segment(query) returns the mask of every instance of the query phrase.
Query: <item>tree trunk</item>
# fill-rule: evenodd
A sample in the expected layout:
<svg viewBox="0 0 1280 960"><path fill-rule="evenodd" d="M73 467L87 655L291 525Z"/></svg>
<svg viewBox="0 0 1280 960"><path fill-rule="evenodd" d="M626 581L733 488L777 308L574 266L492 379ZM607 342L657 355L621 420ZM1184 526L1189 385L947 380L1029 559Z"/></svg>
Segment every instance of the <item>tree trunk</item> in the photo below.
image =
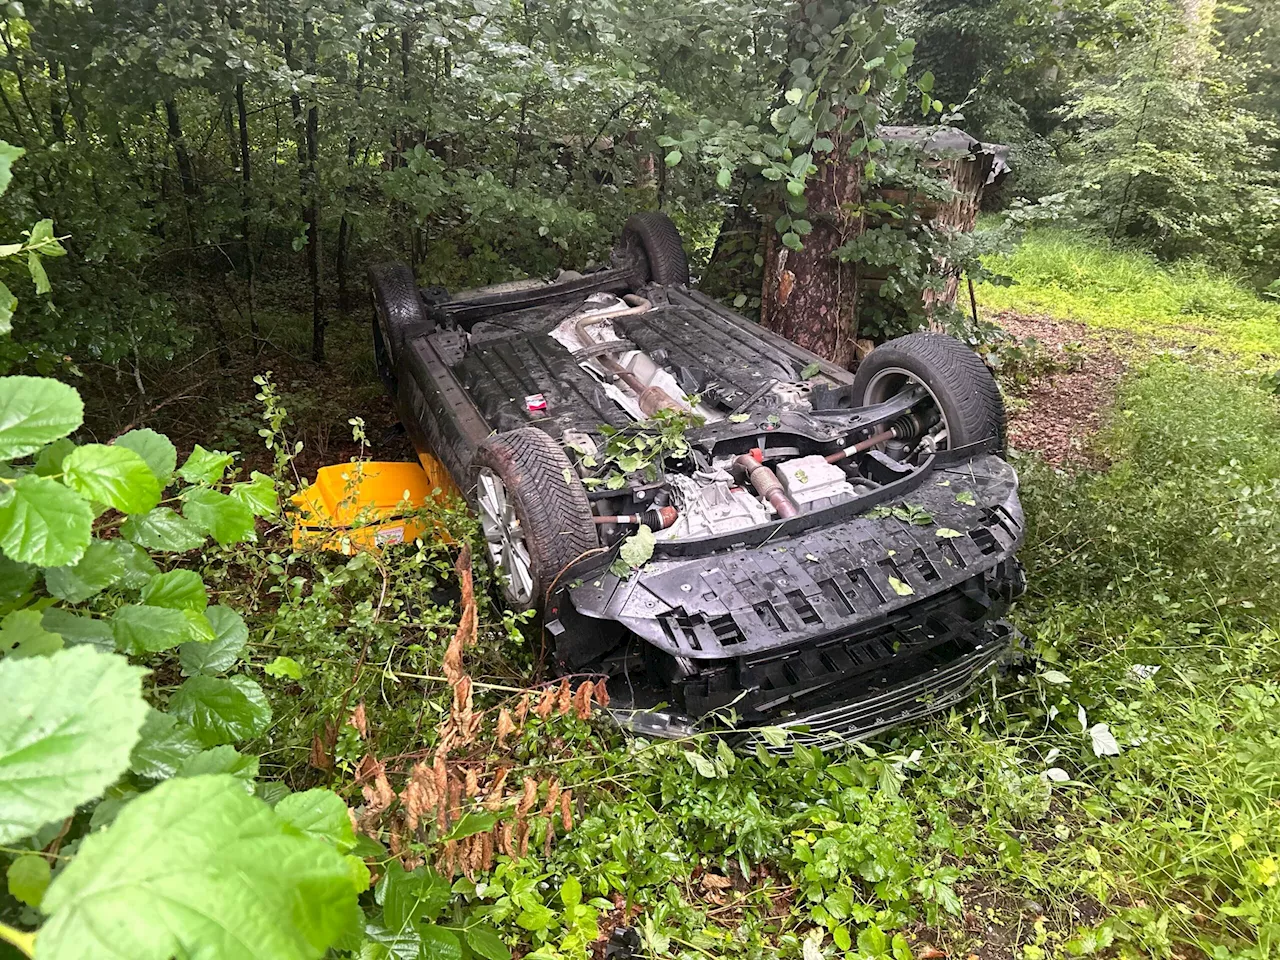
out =
<svg viewBox="0 0 1280 960"><path fill-rule="evenodd" d="M256 349L259 343L259 333L255 310L255 267L251 231L252 180L251 173L251 156L244 85L242 81L236 84L235 94L242 188L241 206L242 210L241 227L241 237L244 251L247 294L247 308L252 338Z"/></svg>
<svg viewBox="0 0 1280 960"><path fill-rule="evenodd" d="M200 191L195 176L192 162L188 152L182 129L180 116L173 98L165 98L164 105L166 114L168 134L176 158L182 190L187 198L199 197Z"/></svg>
<svg viewBox="0 0 1280 960"><path fill-rule="evenodd" d="M325 359L325 326L320 285L320 247L318 190L315 182L318 153L318 105L312 103L306 111L304 120L301 98L295 89L290 98L297 139L297 154L300 171L300 191L307 244L308 275L312 305L312 360L322 364ZM304 37L308 42L310 68L315 69L315 40L312 25L304 26ZM283 42L286 63L292 69L297 69L292 42L287 36Z"/></svg>
<svg viewBox="0 0 1280 960"><path fill-rule="evenodd" d="M352 134L348 139L347 153L348 183L344 190L344 207L339 226L335 266L338 289L339 308L344 318L349 318L351 307L348 279L348 262L352 228L349 221L348 212L355 193L354 176L358 146L356 137ZM355 84L356 103L358 108L362 105L364 85L365 49L363 40L358 48Z"/></svg>
<svg viewBox="0 0 1280 960"><path fill-rule="evenodd" d="M854 344L857 334L857 274L855 264L841 262L834 257L835 250L862 232L862 216L847 212L860 206L863 159L849 159L850 135L832 136L836 147L818 163L818 173L808 180L805 194L808 199L807 219L812 223L812 232L803 239L803 250L785 248L777 231L771 228L766 231L764 275L761 292L761 323L767 328L834 363L847 367L854 360Z"/></svg>

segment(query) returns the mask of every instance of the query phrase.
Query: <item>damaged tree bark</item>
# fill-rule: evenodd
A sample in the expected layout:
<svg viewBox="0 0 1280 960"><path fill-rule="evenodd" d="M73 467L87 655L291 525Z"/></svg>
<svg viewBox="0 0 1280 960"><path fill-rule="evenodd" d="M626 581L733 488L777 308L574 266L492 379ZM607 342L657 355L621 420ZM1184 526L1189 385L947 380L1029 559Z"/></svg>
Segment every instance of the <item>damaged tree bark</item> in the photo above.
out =
<svg viewBox="0 0 1280 960"><path fill-rule="evenodd" d="M854 360L854 345L857 335L857 265L839 261L834 251L861 232L864 223L861 215L863 155L850 159L850 134L834 138L834 149L817 160L818 172L808 182L805 192L812 232L803 239L803 249L795 250L784 246L777 231L771 228L766 231L764 274L761 295L761 323L769 329L836 364L847 367Z"/></svg>

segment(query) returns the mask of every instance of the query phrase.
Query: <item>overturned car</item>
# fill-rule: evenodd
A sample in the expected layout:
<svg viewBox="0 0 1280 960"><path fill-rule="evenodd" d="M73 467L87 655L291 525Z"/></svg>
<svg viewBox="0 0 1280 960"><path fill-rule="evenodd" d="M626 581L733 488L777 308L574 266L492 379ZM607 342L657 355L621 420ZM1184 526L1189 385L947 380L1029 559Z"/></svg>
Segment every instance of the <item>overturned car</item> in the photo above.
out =
<svg viewBox="0 0 1280 960"><path fill-rule="evenodd" d="M712 726L786 727L797 742L823 746L874 732L954 703L1007 651L1013 631L1002 617L1025 584L1015 551L1024 532L1016 475L1004 458L1005 413L996 384L981 360L957 340L937 333L915 333L874 349L853 375L760 327L693 289L679 235L667 217L649 212L629 219L609 267L458 293L418 288L406 265L371 267L376 364L414 444L443 463L480 516L493 564L509 605L541 613L547 656L561 674L606 675L618 716L648 735L675 736Z"/></svg>

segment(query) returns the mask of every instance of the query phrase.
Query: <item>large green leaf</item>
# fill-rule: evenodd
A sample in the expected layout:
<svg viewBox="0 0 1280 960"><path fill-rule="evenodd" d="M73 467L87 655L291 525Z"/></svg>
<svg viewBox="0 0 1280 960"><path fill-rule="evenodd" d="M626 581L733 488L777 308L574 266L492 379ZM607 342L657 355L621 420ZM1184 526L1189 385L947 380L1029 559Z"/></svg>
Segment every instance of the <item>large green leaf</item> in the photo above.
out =
<svg viewBox="0 0 1280 960"><path fill-rule="evenodd" d="M113 635L118 649L125 653L138 655L166 650L192 639L190 625L184 611L165 608L130 604L120 607L113 616L111 623Z"/></svg>
<svg viewBox="0 0 1280 960"><path fill-rule="evenodd" d="M60 873L46 893L41 907L51 917L39 936L40 960L165 960L177 956L216 960L269 957L273 960L309 960L320 957L346 929L355 913L355 892L343 857L324 842L299 834L261 801L246 793L242 781L226 775L171 779L126 805L112 825L84 840L75 859Z"/></svg>
<svg viewBox="0 0 1280 960"><path fill-rule="evenodd" d="M83 404L77 392L71 387L53 379L24 376L0 377L0 461L16 459L35 452L45 445L69 434L83 423Z"/></svg>
<svg viewBox="0 0 1280 960"><path fill-rule="evenodd" d="M406 933L416 928L420 923L434 921L448 904L451 897L451 885L448 879L428 867L420 867L411 872L405 872L397 861L388 862L379 890L383 907L383 924L391 933Z"/></svg>
<svg viewBox="0 0 1280 960"><path fill-rule="evenodd" d="M184 516L214 537L224 547L251 537L254 532L254 518L251 510L237 499L205 487L192 487L183 494L184 503L183 512Z"/></svg>
<svg viewBox="0 0 1280 960"><path fill-rule="evenodd" d="M121 534L129 540L151 550L175 552L185 552L199 546L205 542L206 534L197 524L179 515L168 507L158 507L146 513L131 515L120 527Z"/></svg>
<svg viewBox="0 0 1280 960"><path fill-rule="evenodd" d="M434 924L424 924L419 929L422 953L422 960L462 960L462 947L457 935L453 930Z"/></svg>
<svg viewBox="0 0 1280 960"><path fill-rule="evenodd" d="M333 791L322 789L314 789L299 793L292 794L282 799L275 807L276 813L304 833L328 842L341 852L351 851L355 844L355 837L346 803Z"/></svg>
<svg viewBox="0 0 1280 960"><path fill-rule="evenodd" d="M0 844L31 835L45 823L71 815L78 805L97 796L124 772L148 708L140 689L145 670L128 664L124 657L81 646L61 650L47 657L0 661Z"/></svg>
<svg viewBox="0 0 1280 960"><path fill-rule="evenodd" d="M178 769L176 776L188 777L212 774L228 774L247 782L246 790L252 792L254 779L258 776L260 762L258 757L242 754L229 745L222 745L201 751L184 761Z"/></svg>
<svg viewBox="0 0 1280 960"><path fill-rule="evenodd" d="M140 776L158 780L167 779L175 775L183 762L201 752L202 745L189 725L166 713L150 709L142 726L138 743L133 749L130 760L130 770Z"/></svg>
<svg viewBox="0 0 1280 960"><path fill-rule="evenodd" d="M176 450L169 438L150 429L138 429L127 432L114 440L113 444L133 450L143 459L156 477L162 488L167 485L173 474L176 466Z"/></svg>
<svg viewBox="0 0 1280 960"><path fill-rule="evenodd" d="M147 551L136 544L120 539L111 541L122 557L124 564L124 571L120 582L123 587L133 590L140 590L159 570Z"/></svg>
<svg viewBox="0 0 1280 960"><path fill-rule="evenodd" d="M13 861L6 872L8 891L15 899L34 907L38 907L51 880L51 867L46 857L33 853L27 853L20 856Z"/></svg>
<svg viewBox="0 0 1280 960"><path fill-rule="evenodd" d="M129 448L97 444L89 444L75 448L63 461L63 474L65 482L91 500L105 504L125 514L144 513L156 506L161 496L160 482L141 456Z"/></svg>
<svg viewBox="0 0 1280 960"><path fill-rule="evenodd" d="M185 681L174 694L169 705L169 711L175 716L189 723L204 746L214 746L249 739L262 733L270 724L272 713L264 694L256 682L244 676L236 676L226 679L203 676L194 676Z"/></svg>
<svg viewBox="0 0 1280 960"><path fill-rule="evenodd" d="M257 516L273 516L278 510L278 495L272 478L255 470L250 481L233 484L230 488L230 495L241 502Z"/></svg>
<svg viewBox="0 0 1280 960"><path fill-rule="evenodd" d="M43 626L41 613L37 609L28 608L11 612L0 621L0 656L8 656L12 658L21 658L51 654L63 646L62 636L47 631Z"/></svg>
<svg viewBox="0 0 1280 960"><path fill-rule="evenodd" d="M218 451L210 451L197 444L179 472L180 477L190 483L216 484L221 481L226 470L233 463L234 455Z"/></svg>
<svg viewBox="0 0 1280 960"><path fill-rule="evenodd" d="M11 181L12 173L12 164L24 155L25 150L20 147L14 146L5 141L0 140L0 195L6 191Z"/></svg>
<svg viewBox="0 0 1280 960"><path fill-rule="evenodd" d="M69 644L89 644L107 652L115 652L115 643L110 623L108 621L78 614L60 607L51 607L43 611L42 624L44 629L60 635Z"/></svg>
<svg viewBox="0 0 1280 960"><path fill-rule="evenodd" d="M180 569L158 574L153 577L141 591L141 600L145 605L177 609L187 609L199 612L204 611L208 604L207 592L200 576L193 571Z"/></svg>
<svg viewBox="0 0 1280 960"><path fill-rule="evenodd" d="M240 659L248 638L248 630L239 614L231 609L220 605L207 608L205 614L213 628L216 637L210 642L185 642L179 650L179 660L185 677L199 674L214 675L226 672Z"/></svg>
<svg viewBox="0 0 1280 960"><path fill-rule="evenodd" d="M118 581L124 572L124 558L111 542L94 539L89 545L83 557L74 565L46 569L45 574L45 583L50 594L71 603L78 603L90 598Z"/></svg>
<svg viewBox="0 0 1280 960"><path fill-rule="evenodd" d="M0 616L17 607L25 604L30 595L38 574L37 568L30 564L20 563L0 555Z"/></svg>
<svg viewBox="0 0 1280 960"><path fill-rule="evenodd" d="M25 474L11 486L11 496L0 505L0 548L11 559L47 567L56 567L73 564L80 560L91 539L93 512L83 497L54 480Z"/></svg>
<svg viewBox="0 0 1280 960"><path fill-rule="evenodd" d="M487 924L479 923L467 926L464 931L465 940L471 951L486 960L511 960L512 953L501 938L497 930Z"/></svg>
<svg viewBox="0 0 1280 960"><path fill-rule="evenodd" d="M40 476L54 476L62 473L62 464L68 454L76 448L76 444L68 438L64 437L57 440L41 449L35 459L35 473Z"/></svg>

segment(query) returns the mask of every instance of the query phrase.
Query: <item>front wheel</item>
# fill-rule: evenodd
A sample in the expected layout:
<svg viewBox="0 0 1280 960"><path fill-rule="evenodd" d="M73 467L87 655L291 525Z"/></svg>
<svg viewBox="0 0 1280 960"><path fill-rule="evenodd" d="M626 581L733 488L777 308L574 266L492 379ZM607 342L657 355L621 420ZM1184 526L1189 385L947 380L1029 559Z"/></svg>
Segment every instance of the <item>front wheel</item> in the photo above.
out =
<svg viewBox="0 0 1280 960"><path fill-rule="evenodd" d="M853 385L854 394L861 406L881 403L912 387L923 388L940 415L940 431L935 437L938 447L954 449L984 444L997 453L1004 455L1006 443L1006 413L999 389L990 371L979 356L958 340L945 334L922 331L889 341L871 351L857 368Z"/></svg>
<svg viewBox="0 0 1280 960"><path fill-rule="evenodd" d="M566 567L600 546L587 494L560 445L544 432L530 427L491 436L478 448L473 464L476 486L476 501L490 558L507 602L516 610L540 610Z"/></svg>

